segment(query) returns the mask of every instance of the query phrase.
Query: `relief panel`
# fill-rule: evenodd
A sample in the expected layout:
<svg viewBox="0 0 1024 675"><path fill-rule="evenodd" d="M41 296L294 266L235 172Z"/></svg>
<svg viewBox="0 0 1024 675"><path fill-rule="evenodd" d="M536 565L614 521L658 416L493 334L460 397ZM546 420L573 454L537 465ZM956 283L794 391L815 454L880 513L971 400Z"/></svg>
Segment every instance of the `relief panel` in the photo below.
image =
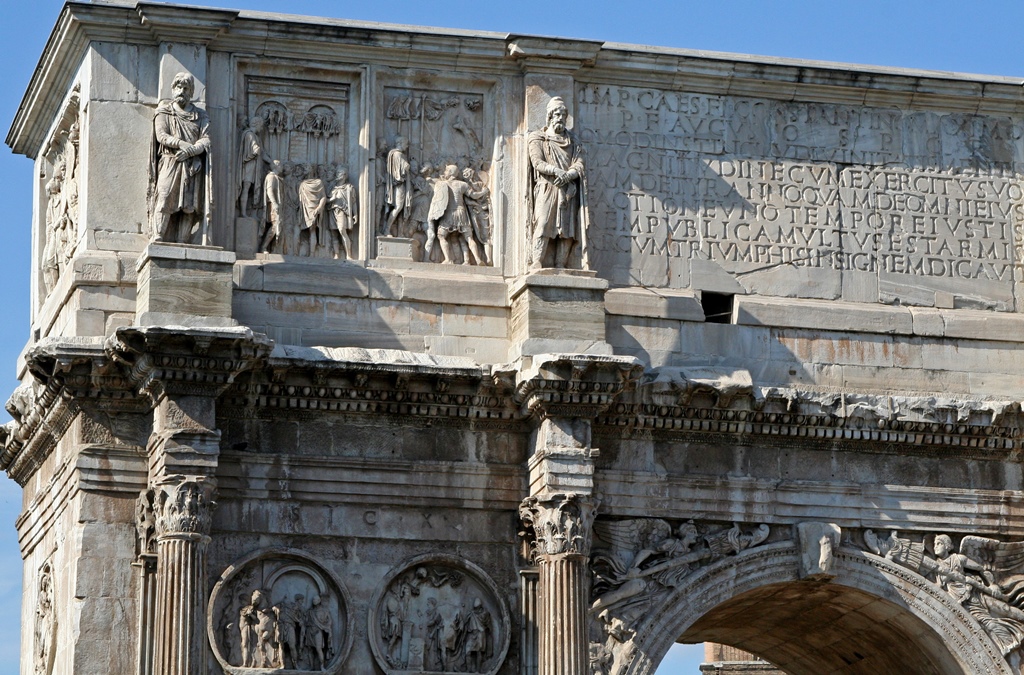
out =
<svg viewBox="0 0 1024 675"><path fill-rule="evenodd" d="M216 658L225 672L234 674L266 672L282 673L317 672L339 672L352 643L348 612L351 605L346 589L332 574L301 552L285 549L273 549L250 555L226 569L215 587L210 602L208 636Z"/></svg>
<svg viewBox="0 0 1024 675"><path fill-rule="evenodd" d="M399 86L384 86L377 101L379 125L376 141L374 205L373 212L377 225L379 256L391 249L394 238L408 243L408 253L414 261L454 264L493 265L491 190L493 174L492 157L495 97L490 89L471 89L443 83L434 88Z"/></svg>
<svg viewBox="0 0 1024 675"><path fill-rule="evenodd" d="M494 583L479 567L455 557L437 554L421 556L406 562L389 574L371 606L369 630L372 651L380 667L388 674L458 672L495 674L504 660L510 640L509 615Z"/></svg>
<svg viewBox="0 0 1024 675"><path fill-rule="evenodd" d="M350 163L355 163L349 144L350 85L267 78L248 79L246 92L248 117L241 132L236 173L236 207L241 217L256 219L259 251L306 257L348 259L356 257L354 231L359 218L355 187L349 183Z"/></svg>

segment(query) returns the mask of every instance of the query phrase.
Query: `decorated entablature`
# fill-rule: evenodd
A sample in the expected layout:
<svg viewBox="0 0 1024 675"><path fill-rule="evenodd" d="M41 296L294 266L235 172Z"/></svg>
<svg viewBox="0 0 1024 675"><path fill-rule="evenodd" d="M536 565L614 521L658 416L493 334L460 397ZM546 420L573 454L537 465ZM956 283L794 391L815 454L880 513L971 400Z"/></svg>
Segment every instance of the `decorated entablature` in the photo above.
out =
<svg viewBox="0 0 1024 675"><path fill-rule="evenodd" d="M1023 534L1020 246L1024 207L1024 105L1018 81L720 55L588 41L433 29L174 6L68 3L8 136L9 146L34 160L39 205L33 220L32 330L0 437L0 465L26 492L19 531L25 566L24 657L36 673L450 673L566 675L651 673L674 640L730 642L794 672L835 672L863 642L876 647L860 659L911 664L928 673L1019 673L1024 616L1017 590Z"/></svg>

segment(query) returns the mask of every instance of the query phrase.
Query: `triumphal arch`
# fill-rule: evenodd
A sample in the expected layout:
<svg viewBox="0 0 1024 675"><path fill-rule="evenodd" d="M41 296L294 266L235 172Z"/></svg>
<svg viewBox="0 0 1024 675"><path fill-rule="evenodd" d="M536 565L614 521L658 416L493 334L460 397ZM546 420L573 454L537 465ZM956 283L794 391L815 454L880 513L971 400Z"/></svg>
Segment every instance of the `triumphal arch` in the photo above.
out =
<svg viewBox="0 0 1024 675"><path fill-rule="evenodd" d="M1019 80L751 58L566 39L429 29L171 6L73 3L65 5L6 140L35 163L32 329L3 431L0 467L24 488L24 511L17 524L24 561L22 673L184 675L322 672L351 674L650 675L674 641L724 643L764 658L789 673L1020 674L1024 633L1024 476L1021 465L1024 94Z"/></svg>

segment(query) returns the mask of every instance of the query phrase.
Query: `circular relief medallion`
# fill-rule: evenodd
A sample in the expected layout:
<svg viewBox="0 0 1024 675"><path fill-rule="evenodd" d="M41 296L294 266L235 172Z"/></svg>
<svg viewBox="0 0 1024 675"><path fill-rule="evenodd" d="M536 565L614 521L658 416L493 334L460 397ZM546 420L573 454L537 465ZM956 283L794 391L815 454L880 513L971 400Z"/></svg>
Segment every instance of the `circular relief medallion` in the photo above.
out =
<svg viewBox="0 0 1024 675"><path fill-rule="evenodd" d="M442 554L428 554L407 561L390 572L373 600L369 617L369 633L372 651L380 667L390 675L409 673L475 673L493 675L504 660L510 640L509 616L495 584L482 569L462 559Z"/></svg>
<svg viewBox="0 0 1024 675"><path fill-rule="evenodd" d="M216 657L225 672L240 675L267 673L338 672L351 646L352 638L347 616L350 603L347 592L338 579L302 552L289 549L273 549L255 553L231 565L222 575L215 587L209 604L208 636Z"/></svg>

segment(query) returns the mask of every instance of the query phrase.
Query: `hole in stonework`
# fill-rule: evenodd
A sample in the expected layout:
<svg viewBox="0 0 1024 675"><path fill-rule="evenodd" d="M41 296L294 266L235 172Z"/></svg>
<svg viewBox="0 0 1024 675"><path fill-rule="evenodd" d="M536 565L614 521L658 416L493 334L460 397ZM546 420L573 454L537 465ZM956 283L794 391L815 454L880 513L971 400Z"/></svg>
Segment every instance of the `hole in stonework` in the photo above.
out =
<svg viewBox="0 0 1024 675"><path fill-rule="evenodd" d="M733 294L725 294L703 291L701 294L701 303L705 316L705 321L711 323L718 323L727 324L732 323L734 296Z"/></svg>

